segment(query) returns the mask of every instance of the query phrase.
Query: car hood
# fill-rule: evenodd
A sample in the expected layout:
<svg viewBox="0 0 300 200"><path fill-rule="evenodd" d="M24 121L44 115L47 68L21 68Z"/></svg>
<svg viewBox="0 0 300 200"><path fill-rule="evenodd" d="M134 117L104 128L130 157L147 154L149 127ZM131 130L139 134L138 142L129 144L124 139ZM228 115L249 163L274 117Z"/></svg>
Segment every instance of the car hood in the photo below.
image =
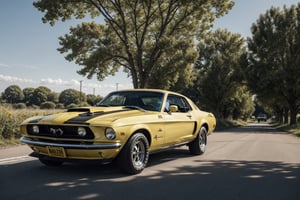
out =
<svg viewBox="0 0 300 200"><path fill-rule="evenodd" d="M45 116L32 118L26 122L28 123L51 124L87 124L85 125L94 124L104 124L111 123L119 119L124 118L137 117L135 116L146 115L152 113L152 112L140 109L136 109L120 107L92 107L88 108L78 108L70 109L66 112Z"/></svg>

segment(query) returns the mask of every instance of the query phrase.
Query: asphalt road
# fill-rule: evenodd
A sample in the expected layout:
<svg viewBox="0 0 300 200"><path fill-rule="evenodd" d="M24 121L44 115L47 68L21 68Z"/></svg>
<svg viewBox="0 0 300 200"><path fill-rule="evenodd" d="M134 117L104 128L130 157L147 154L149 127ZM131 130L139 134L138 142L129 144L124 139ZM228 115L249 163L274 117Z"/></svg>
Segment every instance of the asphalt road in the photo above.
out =
<svg viewBox="0 0 300 200"><path fill-rule="evenodd" d="M25 156L31 151L28 147L22 146L6 149L0 149L0 198L4 200L19 199L41 200L52 199L103 199L107 200L114 199L167 200L188 199L223 200L300 200L300 138L279 132L273 129L266 124L252 124L245 127L233 129L225 132L216 132L208 138L209 143L206 153L201 156L191 156L186 147L176 149L150 156L150 161L147 168L140 175L128 176L120 173L117 167L113 165L66 164L58 168L45 167L35 159Z"/></svg>

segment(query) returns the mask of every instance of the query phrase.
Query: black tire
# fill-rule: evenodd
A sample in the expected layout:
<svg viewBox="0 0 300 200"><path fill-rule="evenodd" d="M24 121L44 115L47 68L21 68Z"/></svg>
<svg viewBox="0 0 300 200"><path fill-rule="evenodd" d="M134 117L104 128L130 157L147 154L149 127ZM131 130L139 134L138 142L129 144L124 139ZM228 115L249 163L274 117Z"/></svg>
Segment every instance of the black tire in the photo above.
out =
<svg viewBox="0 0 300 200"><path fill-rule="evenodd" d="M119 155L117 159L118 166L120 167L121 171L122 171L129 174L137 174L143 171L143 170L147 164L149 156L149 144L148 140L144 134L140 133L136 133L131 137L122 150Z"/></svg>
<svg viewBox="0 0 300 200"><path fill-rule="evenodd" d="M192 141L189 145L189 150L192 155L200 155L204 153L205 153L207 142L207 131L205 127L201 127L201 128L197 136L194 141Z"/></svg>
<svg viewBox="0 0 300 200"><path fill-rule="evenodd" d="M57 167L62 165L63 163L63 161L48 159L50 158L39 158L39 161L43 164L47 166L53 167Z"/></svg>

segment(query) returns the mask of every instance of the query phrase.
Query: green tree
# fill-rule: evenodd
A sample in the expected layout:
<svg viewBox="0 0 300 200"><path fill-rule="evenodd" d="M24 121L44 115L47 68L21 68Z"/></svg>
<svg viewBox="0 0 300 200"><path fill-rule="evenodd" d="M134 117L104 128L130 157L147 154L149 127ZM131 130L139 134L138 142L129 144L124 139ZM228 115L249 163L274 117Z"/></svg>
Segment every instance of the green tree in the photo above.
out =
<svg viewBox="0 0 300 200"><path fill-rule="evenodd" d="M67 0L63 1L59 0L40 0L33 3L37 9L44 13L43 22L53 25L59 20L63 21L71 19L73 17L80 19L84 18L92 22L84 22L75 27L70 27L70 33L60 37L60 46L59 51L66 54L65 58L69 61L73 61L82 66L78 73L89 78L96 75L99 80L103 80L106 76L114 74L121 69L129 75L132 79L134 88L155 87L162 87L167 88L176 83L182 72L186 73L185 69L195 62L197 55L195 48L195 36L209 29L216 18L225 14L235 3L231 0L169 0L165 1L155 0L109 0L105 1L89 0ZM102 24L95 23L94 19ZM89 14L89 19L85 17Z"/></svg>
<svg viewBox="0 0 300 200"><path fill-rule="evenodd" d="M23 92L22 92L21 88L17 85L12 85L8 87L7 87L3 93L2 94L2 99L4 100L8 103L12 103L13 104L21 102L24 98Z"/></svg>
<svg viewBox="0 0 300 200"><path fill-rule="evenodd" d="M103 99L103 97L99 95L96 96L96 95L89 94L85 97L87 97L87 103L92 106L95 106L99 101Z"/></svg>
<svg viewBox="0 0 300 200"><path fill-rule="evenodd" d="M59 101L59 93L55 92L50 92L48 95L48 96L47 100L54 103L58 103Z"/></svg>
<svg viewBox="0 0 300 200"><path fill-rule="evenodd" d="M82 98L82 100L80 100L80 91L73 89L67 89L63 91L62 91L59 96L59 102L62 103L66 106L70 105L71 104L75 104L77 105L81 103L86 101L86 97L85 94L81 94Z"/></svg>
<svg viewBox="0 0 300 200"><path fill-rule="evenodd" d="M285 6L283 9L271 7L265 14L259 16L261 17L251 26L252 38L248 38L248 47L249 51L248 60L248 64L245 69L249 86L255 93L262 97L278 99L283 105L287 104L290 112L290 125L296 124L296 117L300 107L300 3L297 5L293 5L289 8Z"/></svg>
<svg viewBox="0 0 300 200"><path fill-rule="evenodd" d="M35 89L34 90L30 104L32 105L36 105L40 106L43 103L47 101L48 101L48 97L51 93L51 90L48 88L44 86L41 86Z"/></svg>
<svg viewBox="0 0 300 200"><path fill-rule="evenodd" d="M231 113L233 119L236 120L240 119L240 118L245 120L250 118L254 112L255 110L255 105L253 101L253 96L249 90L245 85L241 85L243 86L237 87L237 88L234 95L230 98L228 104L231 104L232 106L230 111L230 115Z"/></svg>
<svg viewBox="0 0 300 200"><path fill-rule="evenodd" d="M198 69L197 76L194 87L195 92L199 95L199 104L203 106L207 109L213 111L218 118L227 118L233 115L233 110L236 108L233 101L242 101L235 98L241 98L236 94L243 85L243 78L241 74L240 61L241 57L245 52L245 43L240 34L233 34L226 30L221 30L219 29L214 32L207 34L201 41L198 47L199 57L195 67Z"/></svg>
<svg viewBox="0 0 300 200"><path fill-rule="evenodd" d="M87 103L92 106L93 106L97 103L96 100L96 96L92 94L88 94L87 96L86 94L87 99Z"/></svg>
<svg viewBox="0 0 300 200"><path fill-rule="evenodd" d="M33 94L35 89L33 88L24 88L23 90L24 98L23 102L27 105L31 105L31 103L33 100Z"/></svg>

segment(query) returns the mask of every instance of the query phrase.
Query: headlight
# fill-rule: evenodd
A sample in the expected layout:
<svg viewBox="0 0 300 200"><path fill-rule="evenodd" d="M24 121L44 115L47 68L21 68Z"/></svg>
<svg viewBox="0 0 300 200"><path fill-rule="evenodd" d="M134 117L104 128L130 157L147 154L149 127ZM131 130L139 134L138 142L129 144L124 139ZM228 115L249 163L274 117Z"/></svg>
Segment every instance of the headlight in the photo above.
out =
<svg viewBox="0 0 300 200"><path fill-rule="evenodd" d="M105 135L107 139L112 140L116 138L116 134L114 130L115 129L110 128L106 128L105 131Z"/></svg>
<svg viewBox="0 0 300 200"><path fill-rule="evenodd" d="M86 132L87 133L85 128L83 127L78 127L77 130L78 135L82 137L86 136Z"/></svg>
<svg viewBox="0 0 300 200"><path fill-rule="evenodd" d="M33 125L32 127L32 131L34 134L38 134L39 132L39 126L37 125Z"/></svg>

